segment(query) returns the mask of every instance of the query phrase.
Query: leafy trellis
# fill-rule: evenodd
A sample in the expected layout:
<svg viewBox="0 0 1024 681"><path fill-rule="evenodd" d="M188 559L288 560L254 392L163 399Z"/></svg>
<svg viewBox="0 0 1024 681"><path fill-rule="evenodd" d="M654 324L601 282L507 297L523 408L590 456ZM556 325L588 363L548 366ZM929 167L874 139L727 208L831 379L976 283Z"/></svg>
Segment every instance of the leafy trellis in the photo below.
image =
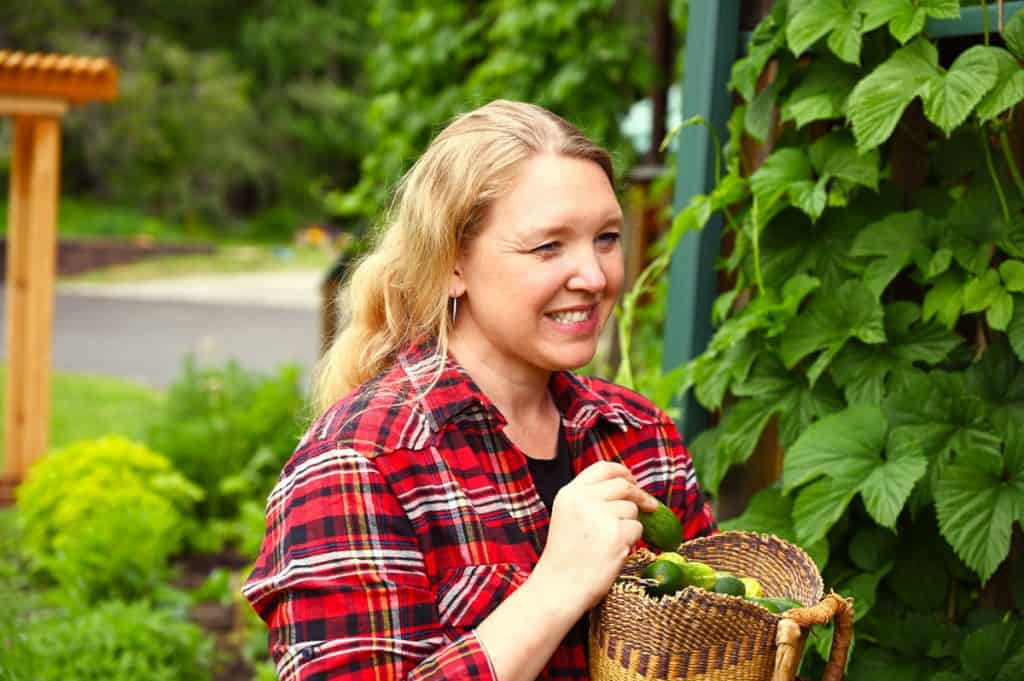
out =
<svg viewBox="0 0 1024 681"><path fill-rule="evenodd" d="M694 199L677 217L645 279L627 296L622 312L624 337L639 299L668 264L668 254L684 232L701 228L716 211L725 216L723 270L731 283L714 305L716 331L705 353L666 378L625 361L618 377L662 398L682 382L705 408L723 414L717 425L691 443L702 485L714 496L728 471L747 460L773 419L785 452L780 483L755 495L743 515L723 525L772 532L798 541L823 565L826 582L857 598L858 648L850 668L851 679L1024 679L1024 622L1024 558L1020 557L1024 501L1024 187L1021 175L1024 123L1024 12L1011 19L998 35L951 54L925 34L926 19L959 17L957 0L779 0L751 36L747 55L735 64L729 86L745 102L734 109L715 190ZM763 162L752 162L739 140L765 151ZM642 365L644 356L626 344L626 359ZM823 650L828 635L813 639Z"/></svg>

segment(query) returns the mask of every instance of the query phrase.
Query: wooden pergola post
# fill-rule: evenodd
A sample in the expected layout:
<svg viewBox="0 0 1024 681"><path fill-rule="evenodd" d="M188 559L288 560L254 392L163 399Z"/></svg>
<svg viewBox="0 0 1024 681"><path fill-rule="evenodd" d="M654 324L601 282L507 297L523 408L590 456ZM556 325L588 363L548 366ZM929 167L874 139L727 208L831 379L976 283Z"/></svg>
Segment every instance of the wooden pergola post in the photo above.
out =
<svg viewBox="0 0 1024 681"><path fill-rule="evenodd" d="M61 118L71 104L115 98L117 89L117 71L108 60L64 55L27 54L0 50L0 114L14 119L14 143L10 176L6 268L6 363L3 472L0 481L0 502L9 501L13 488L23 480L32 462L47 450L49 435L51 341L53 321L57 246L57 211L59 196Z"/></svg>
<svg viewBox="0 0 1024 681"><path fill-rule="evenodd" d="M56 223L59 192L60 119L56 117L16 116L15 120L14 145L10 179L7 264L7 361L4 445L4 465L6 476L22 480L33 457L47 450L50 399L49 388L56 252Z"/></svg>

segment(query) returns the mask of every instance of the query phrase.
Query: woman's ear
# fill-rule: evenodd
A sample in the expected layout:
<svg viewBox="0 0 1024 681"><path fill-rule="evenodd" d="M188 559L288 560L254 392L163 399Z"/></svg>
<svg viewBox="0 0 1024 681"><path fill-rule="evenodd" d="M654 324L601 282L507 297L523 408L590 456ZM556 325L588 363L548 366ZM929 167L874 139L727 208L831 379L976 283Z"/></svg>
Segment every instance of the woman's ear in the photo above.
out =
<svg viewBox="0 0 1024 681"><path fill-rule="evenodd" d="M449 297L457 298L465 293L466 287L465 282L462 276L461 267L457 264L450 277L449 290Z"/></svg>

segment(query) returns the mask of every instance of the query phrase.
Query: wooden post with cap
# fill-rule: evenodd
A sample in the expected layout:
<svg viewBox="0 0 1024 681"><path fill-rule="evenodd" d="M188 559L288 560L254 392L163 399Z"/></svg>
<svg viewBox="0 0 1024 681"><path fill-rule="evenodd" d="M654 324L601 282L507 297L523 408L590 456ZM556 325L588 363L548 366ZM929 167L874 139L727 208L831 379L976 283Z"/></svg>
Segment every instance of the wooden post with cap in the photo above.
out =
<svg viewBox="0 0 1024 681"><path fill-rule="evenodd" d="M109 60L53 54L30 54L0 50L0 115L14 118L14 139L10 178L7 246L6 327L7 361L3 471L0 481L0 504L12 502L14 488L24 479L32 462L47 450L49 436L51 339L53 323L60 165L60 122L69 105L117 97L117 71Z"/></svg>

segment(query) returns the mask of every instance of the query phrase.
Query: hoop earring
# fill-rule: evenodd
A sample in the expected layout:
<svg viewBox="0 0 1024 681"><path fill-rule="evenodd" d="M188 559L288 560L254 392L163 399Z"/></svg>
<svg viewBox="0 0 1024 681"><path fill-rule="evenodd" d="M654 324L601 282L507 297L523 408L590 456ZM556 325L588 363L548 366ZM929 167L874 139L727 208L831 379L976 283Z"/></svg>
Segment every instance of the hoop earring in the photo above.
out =
<svg viewBox="0 0 1024 681"><path fill-rule="evenodd" d="M452 304L451 317L451 323L454 325L457 315L457 297L451 297Z"/></svg>

